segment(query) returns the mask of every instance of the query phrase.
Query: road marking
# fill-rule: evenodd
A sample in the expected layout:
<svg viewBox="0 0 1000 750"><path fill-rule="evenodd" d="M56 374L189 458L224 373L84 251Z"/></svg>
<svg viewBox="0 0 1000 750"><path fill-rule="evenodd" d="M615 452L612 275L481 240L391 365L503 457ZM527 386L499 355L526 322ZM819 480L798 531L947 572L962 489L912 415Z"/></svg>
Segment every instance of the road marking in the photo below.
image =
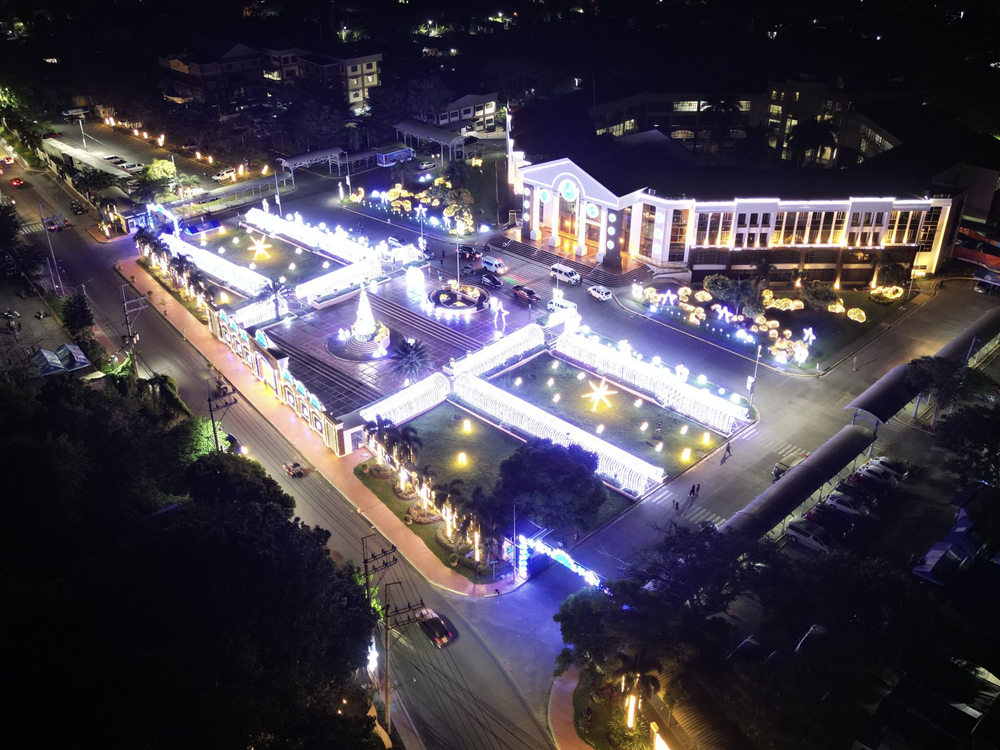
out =
<svg viewBox="0 0 1000 750"><path fill-rule="evenodd" d="M740 434L735 440L749 440L757 436L758 432L758 427L754 425Z"/></svg>
<svg viewBox="0 0 1000 750"><path fill-rule="evenodd" d="M710 522L717 525L726 520L702 506L693 506L680 515L685 520L695 524L705 522Z"/></svg>

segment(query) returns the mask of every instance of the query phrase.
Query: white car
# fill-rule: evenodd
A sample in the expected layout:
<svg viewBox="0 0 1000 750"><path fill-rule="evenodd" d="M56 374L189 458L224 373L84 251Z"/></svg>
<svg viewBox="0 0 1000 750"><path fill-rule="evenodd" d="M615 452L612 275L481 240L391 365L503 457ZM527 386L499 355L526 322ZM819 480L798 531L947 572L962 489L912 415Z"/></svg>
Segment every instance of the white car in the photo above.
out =
<svg viewBox="0 0 1000 750"><path fill-rule="evenodd" d="M234 168L228 168L218 172L211 177L212 180L218 182L225 180L235 180L237 175L237 170Z"/></svg>
<svg viewBox="0 0 1000 750"><path fill-rule="evenodd" d="M792 543L820 553L825 554L833 550L836 545L832 535L825 529L816 524L802 520L793 520L787 524L783 535Z"/></svg>
<svg viewBox="0 0 1000 750"><path fill-rule="evenodd" d="M895 475L887 469L870 464L867 464L860 468L856 473L862 476L866 476L871 478L883 485L891 489L895 489L898 485L898 481Z"/></svg>
<svg viewBox="0 0 1000 750"><path fill-rule="evenodd" d="M127 164L119 165L119 168L131 174L136 174L144 169L145 166L144 163L129 163Z"/></svg>
<svg viewBox="0 0 1000 750"><path fill-rule="evenodd" d="M433 169L437 166L435 162L430 160L426 160L421 162L419 166L419 170L429 170Z"/></svg>
<svg viewBox="0 0 1000 750"><path fill-rule="evenodd" d="M826 505L850 516L861 517L867 517L870 513L869 508L863 503L855 499L843 494L834 492L829 494L824 501Z"/></svg>
<svg viewBox="0 0 1000 750"><path fill-rule="evenodd" d="M606 287L602 285L588 287L588 294L600 301L606 301L612 298L612 292Z"/></svg>
<svg viewBox="0 0 1000 750"><path fill-rule="evenodd" d="M387 239L387 244L392 248L399 248L403 246L402 242L401 242L396 238L390 235Z"/></svg>
<svg viewBox="0 0 1000 750"><path fill-rule="evenodd" d="M908 476L909 470L907 466L904 462L889 458L885 456L880 456L870 460L867 464L869 466L875 466L886 470L893 474L900 481L905 480Z"/></svg>

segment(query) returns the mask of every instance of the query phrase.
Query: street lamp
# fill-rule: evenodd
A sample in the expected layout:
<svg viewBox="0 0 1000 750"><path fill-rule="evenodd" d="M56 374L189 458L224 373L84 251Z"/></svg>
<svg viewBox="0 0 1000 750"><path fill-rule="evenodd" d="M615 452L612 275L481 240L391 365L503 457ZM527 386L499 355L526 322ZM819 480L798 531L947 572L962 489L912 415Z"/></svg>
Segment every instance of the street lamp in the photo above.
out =
<svg viewBox="0 0 1000 750"><path fill-rule="evenodd" d="M756 358L754 373L750 384L749 393L749 405L752 409L760 358L762 350L762 344L758 344Z"/></svg>
<svg viewBox="0 0 1000 750"><path fill-rule="evenodd" d="M420 237L423 241L424 233L424 218L427 212L427 207L423 205L419 205L414 209L414 213L417 214L420 225Z"/></svg>

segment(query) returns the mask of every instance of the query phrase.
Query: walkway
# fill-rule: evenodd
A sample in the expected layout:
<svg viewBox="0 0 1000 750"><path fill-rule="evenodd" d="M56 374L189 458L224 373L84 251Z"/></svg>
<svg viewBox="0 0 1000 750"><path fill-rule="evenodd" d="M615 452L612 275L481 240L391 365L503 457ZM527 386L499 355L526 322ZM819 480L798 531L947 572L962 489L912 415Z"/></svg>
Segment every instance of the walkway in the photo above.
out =
<svg viewBox="0 0 1000 750"><path fill-rule="evenodd" d="M165 317L233 387L242 399L282 432L284 436L317 472L324 477L372 524L430 584L459 595L477 597L496 596L495 592L507 593L522 583L507 580L494 584L475 584L444 565L418 537L363 485L353 472L355 465L370 457L364 450L339 459L306 424L276 398L226 345L214 337L206 325L198 321L173 296L165 295L164 305L150 306ZM132 259L119 263L118 271L125 281L134 275L136 290L155 288L158 282Z"/></svg>

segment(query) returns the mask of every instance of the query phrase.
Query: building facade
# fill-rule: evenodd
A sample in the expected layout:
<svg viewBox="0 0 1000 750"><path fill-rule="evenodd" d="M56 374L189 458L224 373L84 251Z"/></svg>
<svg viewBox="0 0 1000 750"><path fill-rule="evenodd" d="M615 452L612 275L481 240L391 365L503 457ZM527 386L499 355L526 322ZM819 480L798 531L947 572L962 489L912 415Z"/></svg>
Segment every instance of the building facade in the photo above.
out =
<svg viewBox="0 0 1000 750"><path fill-rule="evenodd" d="M466 95L446 105L433 119L431 124L448 129L454 129L456 123L461 123L460 132L467 133L489 131L494 130L496 126L497 104L497 94L494 92L481 95Z"/></svg>
<svg viewBox="0 0 1000 750"><path fill-rule="evenodd" d="M238 103L263 97L265 93L263 77L266 57L262 52L242 44L237 44L216 55L210 52L192 53L186 52L157 57L161 75L160 86L166 96L179 101L195 101L223 107L228 104Z"/></svg>
<svg viewBox="0 0 1000 750"><path fill-rule="evenodd" d="M935 272L950 255L958 220L951 196L908 197L846 194L836 198L805 200L748 194L728 200L700 200L695 196L659 197L654 189L644 188L617 195L568 158L532 165L523 162L514 151L510 177L522 214L521 236L524 241L545 244L616 267L624 256L653 266L686 265L696 281L711 273L748 274L762 257L770 263L772 280L783 281L807 270L809 278L834 284L863 284L871 279L875 256L884 249L895 249L917 276Z"/></svg>
<svg viewBox="0 0 1000 750"><path fill-rule="evenodd" d="M300 78L338 82L346 103L352 111L358 113L367 109L370 90L381 85L381 53L347 58L339 58L307 52L298 57L298 74Z"/></svg>

